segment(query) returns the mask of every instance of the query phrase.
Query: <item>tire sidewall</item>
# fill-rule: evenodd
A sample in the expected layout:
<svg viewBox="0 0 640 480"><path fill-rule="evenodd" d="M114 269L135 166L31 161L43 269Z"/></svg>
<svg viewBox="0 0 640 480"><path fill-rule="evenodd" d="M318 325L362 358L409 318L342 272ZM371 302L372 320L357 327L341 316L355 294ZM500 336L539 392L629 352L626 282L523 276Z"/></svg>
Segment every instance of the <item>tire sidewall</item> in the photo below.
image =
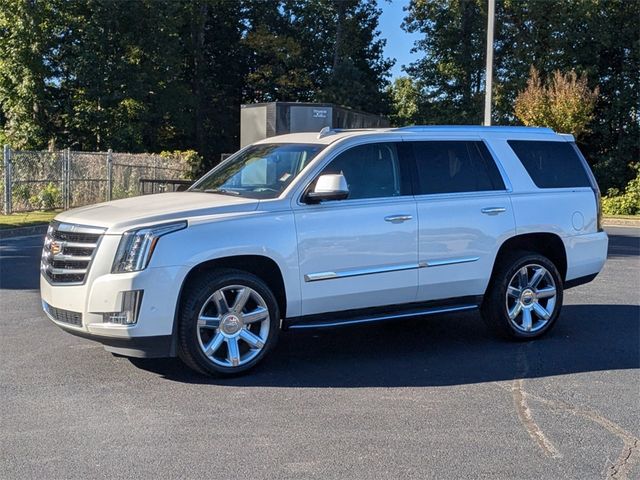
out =
<svg viewBox="0 0 640 480"><path fill-rule="evenodd" d="M187 355L197 365L198 369L205 373L221 376L232 376L250 370L266 356L276 343L280 328L280 317L278 304L274 295L267 285L257 277L246 272L231 270L221 270L221 271L201 276L195 279L184 299L180 317L179 342L183 355ZM197 322L200 311L204 304L215 291L230 285L242 285L253 289L263 298L269 311L270 325L269 332L263 348L258 355L249 362L239 367L224 367L211 362L200 347L197 332Z"/></svg>
<svg viewBox="0 0 640 480"><path fill-rule="evenodd" d="M518 258L505 272L501 280L499 291L500 313L509 329L512 336L521 339L531 339L543 336L547 332L553 327L561 311L563 302L563 283L560 275L554 264L544 256L529 253ZM523 267L532 264L536 264L545 268L551 275L555 283L556 291L556 301L554 310L549 320L543 328L535 332L529 333L523 332L515 328L510 321L507 308L507 290L509 283L515 274Z"/></svg>

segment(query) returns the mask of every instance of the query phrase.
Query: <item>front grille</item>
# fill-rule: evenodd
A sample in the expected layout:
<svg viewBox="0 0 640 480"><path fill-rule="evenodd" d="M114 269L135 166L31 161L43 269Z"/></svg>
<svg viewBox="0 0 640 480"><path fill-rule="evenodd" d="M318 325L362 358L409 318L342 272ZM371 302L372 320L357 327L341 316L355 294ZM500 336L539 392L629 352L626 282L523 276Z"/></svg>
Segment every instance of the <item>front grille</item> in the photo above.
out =
<svg viewBox="0 0 640 480"><path fill-rule="evenodd" d="M105 229L94 227L56 222L54 220L49 227L45 239L42 256L41 271L51 283L62 284L80 284L84 282L94 255Z"/></svg>
<svg viewBox="0 0 640 480"><path fill-rule="evenodd" d="M70 324L78 326L82 326L82 315L80 312L76 312L62 309L54 307L50 305L43 301L43 307L46 312L55 320L59 322L64 323Z"/></svg>

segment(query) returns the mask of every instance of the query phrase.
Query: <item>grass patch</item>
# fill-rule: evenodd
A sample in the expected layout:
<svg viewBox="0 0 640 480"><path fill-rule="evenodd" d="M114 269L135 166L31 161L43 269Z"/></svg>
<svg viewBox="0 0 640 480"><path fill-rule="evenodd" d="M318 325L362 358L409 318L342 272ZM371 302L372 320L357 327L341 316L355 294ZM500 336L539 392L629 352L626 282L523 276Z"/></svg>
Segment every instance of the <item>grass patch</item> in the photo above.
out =
<svg viewBox="0 0 640 480"><path fill-rule="evenodd" d="M6 229L31 226L48 223L61 211L57 210L58 211L40 211L21 213L16 213L9 215L0 215L0 229Z"/></svg>

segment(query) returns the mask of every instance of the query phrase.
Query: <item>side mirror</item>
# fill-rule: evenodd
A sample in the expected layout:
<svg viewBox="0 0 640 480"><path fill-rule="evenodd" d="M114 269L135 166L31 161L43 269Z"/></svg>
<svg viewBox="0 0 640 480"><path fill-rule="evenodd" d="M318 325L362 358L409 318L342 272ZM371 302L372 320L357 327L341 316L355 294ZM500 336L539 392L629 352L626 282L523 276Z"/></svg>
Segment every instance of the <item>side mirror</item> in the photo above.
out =
<svg viewBox="0 0 640 480"><path fill-rule="evenodd" d="M347 198L349 194L348 186L345 178L343 174L327 174L319 176L313 189L307 193L305 198L308 203L317 203L328 200L343 200Z"/></svg>

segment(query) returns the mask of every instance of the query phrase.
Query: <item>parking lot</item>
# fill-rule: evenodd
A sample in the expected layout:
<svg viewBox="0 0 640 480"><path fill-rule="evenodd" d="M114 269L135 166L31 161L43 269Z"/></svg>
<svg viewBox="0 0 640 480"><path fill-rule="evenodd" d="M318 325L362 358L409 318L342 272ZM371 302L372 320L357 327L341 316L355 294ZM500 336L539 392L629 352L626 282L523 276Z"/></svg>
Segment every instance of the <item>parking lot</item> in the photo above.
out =
<svg viewBox="0 0 640 480"><path fill-rule="evenodd" d="M110 355L98 344L66 334L45 319L39 306L38 267L42 238L37 236L0 240L0 427L0 478L304 478L524 478L529 479L640 478L640 228L610 227L609 259L604 270L593 283L567 291L559 323L549 336L535 342L511 343L493 339L476 312L330 330L284 333L275 352L251 374L231 380L215 380L193 374L177 360L131 360Z"/></svg>

